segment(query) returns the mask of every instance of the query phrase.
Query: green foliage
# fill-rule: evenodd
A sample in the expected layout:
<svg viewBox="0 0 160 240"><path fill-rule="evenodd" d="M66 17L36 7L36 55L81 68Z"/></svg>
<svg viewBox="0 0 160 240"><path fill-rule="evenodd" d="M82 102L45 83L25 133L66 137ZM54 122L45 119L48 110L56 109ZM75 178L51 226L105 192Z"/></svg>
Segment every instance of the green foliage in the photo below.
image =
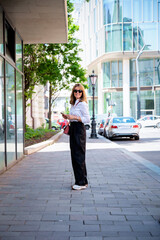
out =
<svg viewBox="0 0 160 240"><path fill-rule="evenodd" d="M54 130L48 129L42 127L35 129L30 128L27 124L26 126L25 138L26 140L30 139L35 138L33 139L38 139L45 135L46 132L55 132Z"/></svg>

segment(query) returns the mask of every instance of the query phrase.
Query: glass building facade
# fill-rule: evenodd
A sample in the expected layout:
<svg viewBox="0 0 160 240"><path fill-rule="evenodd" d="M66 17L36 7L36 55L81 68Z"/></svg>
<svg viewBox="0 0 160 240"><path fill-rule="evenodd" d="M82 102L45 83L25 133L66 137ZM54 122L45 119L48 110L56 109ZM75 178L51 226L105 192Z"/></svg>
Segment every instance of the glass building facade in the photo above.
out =
<svg viewBox="0 0 160 240"><path fill-rule="evenodd" d="M136 62L135 60L139 52L143 47L143 52L138 61L139 68L140 88L141 116L148 114L160 115L160 105L159 101L160 97L160 15L160 0L96 0L90 0L90 3L84 3L80 15L80 29L83 29L83 37L86 32L87 39L82 38L82 47L84 48L85 56L82 56L84 63L88 70L89 75L93 69L98 76L97 113L99 114L110 113L115 113L120 116L133 116L136 120L137 116L137 75Z"/></svg>
<svg viewBox="0 0 160 240"><path fill-rule="evenodd" d="M12 27L7 18L4 11L0 8L0 172L3 171L23 156L23 140L23 101L23 66L22 55L23 43L21 38L14 28Z"/></svg>

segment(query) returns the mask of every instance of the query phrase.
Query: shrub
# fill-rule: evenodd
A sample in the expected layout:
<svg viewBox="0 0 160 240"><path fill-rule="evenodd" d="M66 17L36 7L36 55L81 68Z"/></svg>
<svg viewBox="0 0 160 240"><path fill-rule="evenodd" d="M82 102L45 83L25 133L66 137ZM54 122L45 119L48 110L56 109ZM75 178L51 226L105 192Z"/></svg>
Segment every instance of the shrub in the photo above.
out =
<svg viewBox="0 0 160 240"><path fill-rule="evenodd" d="M26 126L25 139L27 140L33 138L38 139L42 137L44 135L46 134L44 133L51 132L55 132L55 131L51 129L47 129L42 127L36 128L38 129L34 129L30 128L27 124Z"/></svg>

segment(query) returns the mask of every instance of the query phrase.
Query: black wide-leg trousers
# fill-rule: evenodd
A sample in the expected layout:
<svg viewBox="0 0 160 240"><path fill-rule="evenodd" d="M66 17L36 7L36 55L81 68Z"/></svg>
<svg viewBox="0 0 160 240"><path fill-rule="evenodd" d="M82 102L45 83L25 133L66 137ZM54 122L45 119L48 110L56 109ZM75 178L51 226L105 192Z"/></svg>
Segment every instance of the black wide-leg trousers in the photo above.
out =
<svg viewBox="0 0 160 240"><path fill-rule="evenodd" d="M85 160L86 146L86 130L84 124L80 122L71 122L70 127L70 143L71 155L72 163L75 179L75 184L78 185L83 186L87 184L88 184L87 177L87 173Z"/></svg>

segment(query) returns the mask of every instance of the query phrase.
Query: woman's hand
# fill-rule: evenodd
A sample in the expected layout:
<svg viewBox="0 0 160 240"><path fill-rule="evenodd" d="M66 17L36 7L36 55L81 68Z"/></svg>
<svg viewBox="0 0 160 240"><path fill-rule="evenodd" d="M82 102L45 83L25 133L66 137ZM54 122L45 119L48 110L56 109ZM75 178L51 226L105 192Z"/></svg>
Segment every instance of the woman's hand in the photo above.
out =
<svg viewBox="0 0 160 240"><path fill-rule="evenodd" d="M63 118L65 119L69 119L66 117L69 115L62 113L61 113Z"/></svg>

